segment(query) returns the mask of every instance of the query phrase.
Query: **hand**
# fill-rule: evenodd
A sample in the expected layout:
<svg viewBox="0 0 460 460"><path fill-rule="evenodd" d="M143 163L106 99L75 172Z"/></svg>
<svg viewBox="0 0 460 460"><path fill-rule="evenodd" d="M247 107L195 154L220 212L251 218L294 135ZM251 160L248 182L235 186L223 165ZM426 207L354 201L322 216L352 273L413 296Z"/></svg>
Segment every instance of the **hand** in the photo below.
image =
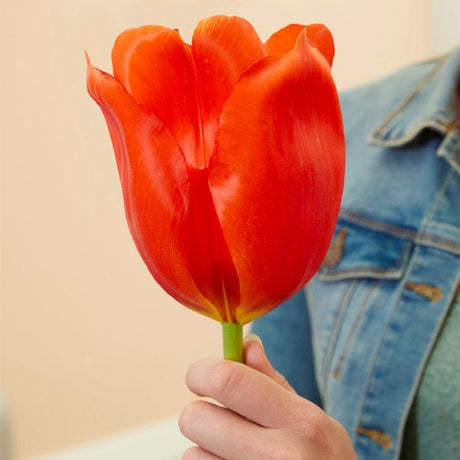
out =
<svg viewBox="0 0 460 460"><path fill-rule="evenodd" d="M298 460L335 460L355 460L356 456L349 438L343 427L313 403L297 395L285 378L272 367L265 354L262 345L255 335L245 342L244 352L246 365L230 361L212 359L202 360L191 365L186 376L186 382L191 391L198 395L212 398L225 407L201 400L194 401L184 408L179 420L179 428L185 436L197 444L185 452L182 460Z"/></svg>

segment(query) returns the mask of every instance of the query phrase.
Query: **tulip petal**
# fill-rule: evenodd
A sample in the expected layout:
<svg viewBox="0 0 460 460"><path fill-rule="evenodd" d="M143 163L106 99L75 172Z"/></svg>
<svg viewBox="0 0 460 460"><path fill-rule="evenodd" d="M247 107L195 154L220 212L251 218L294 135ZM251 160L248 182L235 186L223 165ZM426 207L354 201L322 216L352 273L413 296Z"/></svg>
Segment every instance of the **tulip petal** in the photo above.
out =
<svg viewBox="0 0 460 460"><path fill-rule="evenodd" d="M189 226L190 185L184 157L177 143L164 126L156 117L137 105L133 99L113 77L95 68L88 63L88 75L87 79L88 91L101 108L107 122L115 151L123 193L126 214L130 230L136 245L149 270L160 285L171 295L185 305L217 320L222 321L221 315L200 292L190 274L190 241L183 237Z"/></svg>
<svg viewBox="0 0 460 460"><path fill-rule="evenodd" d="M214 146L216 133L219 127L219 119L225 103L233 90L235 84L243 73L252 65L267 55L265 47L251 24L242 18L219 15L201 20L195 29L192 42L192 49L196 73L201 92L200 97L203 116L207 121L209 131L205 133Z"/></svg>
<svg viewBox="0 0 460 460"><path fill-rule="evenodd" d="M233 89L235 83L243 71L266 54L264 46L251 25L242 19L223 16L216 16L200 22L195 30L192 47L184 43L177 30L159 26L146 26L125 31L117 38L112 53L114 75L137 103L157 116L174 136L185 155L187 163L190 167L205 168L213 152L219 119L224 103Z"/></svg>
<svg viewBox="0 0 460 460"><path fill-rule="evenodd" d="M344 142L342 121L337 93L327 63L315 48L309 46L305 32L301 32L293 51L267 57L249 69L238 82L224 109L215 153L210 164L210 185L219 218L239 276L241 295L241 304L236 313L238 323L243 324L267 312L303 286L318 268L330 243L338 214L343 185L344 161Z"/></svg>
<svg viewBox="0 0 460 460"><path fill-rule="evenodd" d="M234 323L236 319L235 311L240 302L240 292L238 276L221 228L209 187L207 169L189 170L190 190L189 220L183 236L184 241L189 241L190 261L190 271L195 283L204 297L219 310L223 321Z"/></svg>
<svg viewBox="0 0 460 460"><path fill-rule="evenodd" d="M177 30L159 26L144 26L139 28L126 30L116 40L112 53L114 76L138 104L157 116L164 124L175 138L186 157L187 164L197 167L204 167L206 157L210 156L213 146L204 142L204 123L201 112L198 87L189 45L184 43Z"/></svg>
<svg viewBox="0 0 460 460"><path fill-rule="evenodd" d="M333 38L331 33L327 27L322 24L311 24L307 26L296 24L291 24L276 32L266 41L265 45L269 54L284 53L293 50L300 33L305 29L307 34L307 38L310 45L316 48L321 52L328 62L331 67L332 65L335 51Z"/></svg>

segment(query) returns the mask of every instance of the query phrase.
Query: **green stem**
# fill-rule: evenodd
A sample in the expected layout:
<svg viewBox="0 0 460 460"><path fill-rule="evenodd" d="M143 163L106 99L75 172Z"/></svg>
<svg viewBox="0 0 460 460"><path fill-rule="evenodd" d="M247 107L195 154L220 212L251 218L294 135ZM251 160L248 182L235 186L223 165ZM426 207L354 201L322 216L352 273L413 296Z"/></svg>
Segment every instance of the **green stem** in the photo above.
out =
<svg viewBox="0 0 460 460"><path fill-rule="evenodd" d="M240 362L243 362L243 339L242 337L243 329L241 325L234 323L223 322L223 337L224 359Z"/></svg>

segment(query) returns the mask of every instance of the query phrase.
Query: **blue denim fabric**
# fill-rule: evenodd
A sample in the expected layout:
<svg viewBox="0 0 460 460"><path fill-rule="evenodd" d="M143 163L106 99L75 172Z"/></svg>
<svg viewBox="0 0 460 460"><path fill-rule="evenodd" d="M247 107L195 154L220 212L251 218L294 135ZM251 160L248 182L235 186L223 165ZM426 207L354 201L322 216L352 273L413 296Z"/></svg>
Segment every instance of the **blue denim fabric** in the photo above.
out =
<svg viewBox="0 0 460 460"><path fill-rule="evenodd" d="M342 208L333 243L320 271L302 292L254 323L252 330L263 338L268 356L302 396L318 401L318 388L322 407L345 426L352 440L359 459L386 460L399 458L405 422L426 362L454 296L460 277L460 129L457 120L456 97L460 80L460 47L446 56L406 68L380 81L343 93L341 99L347 141L347 168ZM439 437L444 428L439 425Z"/></svg>

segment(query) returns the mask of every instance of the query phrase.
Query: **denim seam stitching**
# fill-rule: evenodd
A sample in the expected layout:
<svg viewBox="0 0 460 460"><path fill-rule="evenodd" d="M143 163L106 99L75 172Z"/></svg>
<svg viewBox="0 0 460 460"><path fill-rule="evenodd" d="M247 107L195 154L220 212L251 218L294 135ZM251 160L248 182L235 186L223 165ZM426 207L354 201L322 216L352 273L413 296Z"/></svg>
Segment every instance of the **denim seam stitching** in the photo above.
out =
<svg viewBox="0 0 460 460"><path fill-rule="evenodd" d="M327 395L328 393L327 387L329 382L329 374L332 363L332 357L336 348L338 337L338 332L344 319L346 308L349 303L358 283L358 280L353 280L345 292L334 319L334 323L329 338L329 346L325 355L322 375L323 379L324 394ZM327 401L323 401L326 408Z"/></svg>
<svg viewBox="0 0 460 460"><path fill-rule="evenodd" d="M374 279L371 283L371 287L360 307L349 330L336 366L333 372L334 377L336 377L336 372L341 372L345 363L346 359L349 355L349 351L351 348L354 339L356 335L355 333L357 329L363 314L369 305L378 285L380 284L379 280Z"/></svg>
<svg viewBox="0 0 460 460"><path fill-rule="evenodd" d="M436 235L432 235L424 233L422 233L413 241L416 243L421 245L433 247L441 249L447 252L454 253L452 254L460 255L460 243L454 242L454 241L443 238Z"/></svg>
<svg viewBox="0 0 460 460"><path fill-rule="evenodd" d="M416 243L423 244L432 245L456 254L460 252L460 243L454 240L429 233L423 230L430 224L443 225L430 220L436 211L443 196L449 182L455 172L452 169L449 173L444 184L435 199L435 202L427 217L421 225L421 230L417 231L407 229L382 222L360 214L354 211L343 209L340 214L343 219L361 226L366 229L378 231L393 236L411 240ZM456 227L450 226L455 229Z"/></svg>
<svg viewBox="0 0 460 460"><path fill-rule="evenodd" d="M393 138L388 140L372 139L367 140L375 145L380 145L388 147L398 147L403 145L414 139L417 134L421 131L426 128L430 128L435 131L444 136L447 134L447 130L446 126L449 122L448 118L444 121L426 119L428 120L422 120L416 124L413 128L401 137Z"/></svg>
<svg viewBox="0 0 460 460"><path fill-rule="evenodd" d="M380 279L390 280L399 279L402 272L402 268L386 270L388 269L373 269L366 267L356 269L347 269L337 270L332 273L318 273L317 277L319 280L330 281L335 281L343 279L344 276L349 277L355 277L360 279L368 277L374 277Z"/></svg>
<svg viewBox="0 0 460 460"><path fill-rule="evenodd" d="M382 232L396 237L400 237L408 239L413 239L417 233L416 231L397 226L368 217L357 212L352 210L342 209L339 217L343 217L343 218L359 225L360 224L365 228Z"/></svg>
<svg viewBox="0 0 460 460"><path fill-rule="evenodd" d="M357 419L356 428L361 426L361 422L366 402L369 396L377 363L382 351L383 344L387 335L389 325L397 309L398 304L399 304L404 290L404 286L408 278L415 263L418 250L416 249L412 257L402 279L398 285L396 296L384 328L372 363L369 367L368 379L361 403L361 405L357 413Z"/></svg>
<svg viewBox="0 0 460 460"><path fill-rule="evenodd" d="M412 92L402 102L396 109L392 111L376 129L372 132L368 138L369 141L384 142L386 141L382 138L382 133L395 118L407 108L407 107L420 92L424 88L425 88L442 66L446 60L448 56L446 55L440 60L431 72L417 84Z"/></svg>

